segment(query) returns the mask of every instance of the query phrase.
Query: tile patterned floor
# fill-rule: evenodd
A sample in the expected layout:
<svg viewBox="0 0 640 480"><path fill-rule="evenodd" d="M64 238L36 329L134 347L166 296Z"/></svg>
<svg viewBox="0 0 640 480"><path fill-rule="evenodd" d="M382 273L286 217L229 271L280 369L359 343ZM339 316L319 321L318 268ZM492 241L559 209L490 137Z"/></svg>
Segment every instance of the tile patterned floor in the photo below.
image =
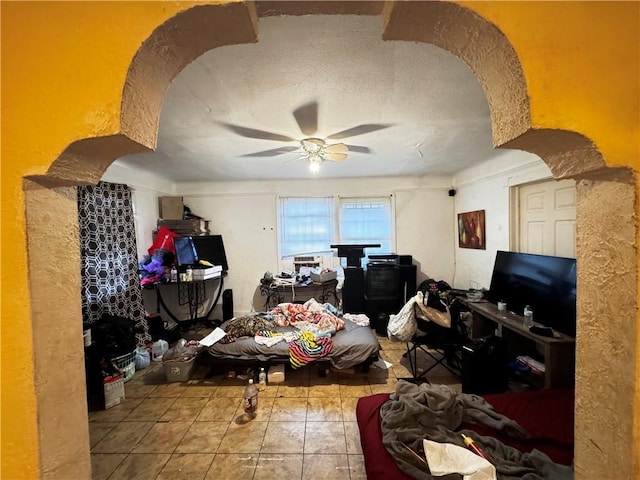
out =
<svg viewBox="0 0 640 480"><path fill-rule="evenodd" d="M404 345L379 337L381 358L393 364L389 369L371 368L368 373L331 372L322 379L313 366L286 372L286 382L267 386L260 394L257 417L248 422L244 420L241 401L246 380L226 377L223 373L209 376L213 359L199 359L188 382L166 384L162 364L154 363L148 368L137 372L133 379L125 384L126 401L110 409L89 413L93 480L291 480L302 479L353 480L366 478L355 412L358 397L393 391L398 379L410 377L407 360L403 358ZM439 366L428 375L431 383L444 383L459 389L459 380ZM418 364L424 367L429 361L425 355Z"/></svg>

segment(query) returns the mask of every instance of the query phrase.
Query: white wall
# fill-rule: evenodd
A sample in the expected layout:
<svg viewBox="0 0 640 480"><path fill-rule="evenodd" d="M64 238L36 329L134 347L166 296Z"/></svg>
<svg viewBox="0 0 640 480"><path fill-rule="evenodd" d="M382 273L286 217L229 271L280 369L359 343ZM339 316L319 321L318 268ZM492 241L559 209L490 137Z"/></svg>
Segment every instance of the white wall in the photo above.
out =
<svg viewBox="0 0 640 480"><path fill-rule="evenodd" d="M452 287L457 288L489 288L497 250L510 250L511 229L510 224L510 207L512 187L522 184L552 177L551 172L541 159L535 155L518 151L506 151L501 155L461 172L453 179L456 191L455 202L455 213L452 224L454 229L455 275ZM477 210L485 210L486 234L486 250L458 248L457 214Z"/></svg>
<svg viewBox="0 0 640 480"><path fill-rule="evenodd" d="M178 184L176 194L184 196L184 203L190 207L192 212L209 220L211 233L223 235L230 273L225 280L225 288L233 289L234 315L264 310L263 298L259 296L258 284L265 271L278 272L285 266L278 256L278 239L277 222L278 196L306 195L359 196L392 195L395 199L396 253L412 255L419 268L419 279L430 277L451 281L454 269L453 256L453 233L451 222L453 211L453 199L447 195L452 179L436 177L427 179L391 178L345 179L330 181L317 179L300 181L266 182L242 182L218 184ZM339 258L327 259L335 265L339 264ZM213 316L219 319L221 315L217 310Z"/></svg>
<svg viewBox="0 0 640 480"><path fill-rule="evenodd" d="M152 242L152 233L156 226L158 215L157 197L163 195L180 195L194 213L210 220L210 233L223 235L230 271L223 287L233 289L234 312L237 316L250 311L262 311L264 306L258 290L258 283L265 271L277 272L291 265L279 259L277 222L278 196L311 196L316 195L353 196L392 195L395 214L396 253L411 255L418 266L418 284L427 277L447 281L457 288L489 288L496 250L510 250L510 193L512 187L525 183L551 178L551 172L538 157L524 152L506 151L497 157L459 173L455 177L342 179L329 181L318 179L298 181L173 184L146 172L136 172L113 165L103 177L104 181L127 184L132 186L139 257L143 256ZM462 249L457 246L457 213L483 209L486 217L486 250ZM340 261L337 257L324 258L325 264L338 265ZM221 303L211 317L222 318ZM452 184L456 190L455 198L447 195Z"/></svg>

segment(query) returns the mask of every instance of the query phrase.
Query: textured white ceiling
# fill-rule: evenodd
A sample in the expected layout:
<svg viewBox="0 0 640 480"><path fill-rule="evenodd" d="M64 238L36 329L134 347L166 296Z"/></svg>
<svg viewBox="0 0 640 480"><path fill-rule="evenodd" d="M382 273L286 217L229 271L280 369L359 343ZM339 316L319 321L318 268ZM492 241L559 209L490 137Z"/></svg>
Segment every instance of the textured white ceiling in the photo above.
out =
<svg viewBox="0 0 640 480"><path fill-rule="evenodd" d="M382 40L381 18L365 16L314 16L270 17L259 19L259 43L218 48L201 56L181 72L167 90L160 119L157 152L123 157L118 163L146 169L175 182L309 178L308 162L296 151L270 156L251 157L253 153L285 147L299 147L298 139L305 138L292 112L303 105L317 104L318 120L316 136L325 139L336 133L362 125L377 124L376 130L349 137L328 139L329 143L343 142L357 147L344 162L324 162L319 173L320 178L386 176L447 175L500 154L492 148L488 105L481 87L466 64L442 49L426 44ZM248 138L242 132L255 136L255 130L290 137L291 141Z"/></svg>

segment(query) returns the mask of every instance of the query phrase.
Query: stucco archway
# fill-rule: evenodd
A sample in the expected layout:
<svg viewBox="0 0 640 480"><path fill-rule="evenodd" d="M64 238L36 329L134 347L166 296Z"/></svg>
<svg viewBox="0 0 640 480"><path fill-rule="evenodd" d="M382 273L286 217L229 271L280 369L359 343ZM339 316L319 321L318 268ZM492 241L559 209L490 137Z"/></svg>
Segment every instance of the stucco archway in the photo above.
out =
<svg viewBox="0 0 640 480"><path fill-rule="evenodd" d="M75 185L97 182L110 163L120 156L154 148L162 96L173 77L199 54L222 45L257 41L258 16L326 13L383 15L385 39L432 43L458 56L470 66L484 88L490 105L495 147L521 148L540 155L558 178L572 177L578 179L578 259L579 263L578 310L576 469L580 478L605 478L608 472L617 471L620 478L632 478L634 456L632 439L634 372L636 325L625 325L625 318L635 319L637 275L635 248L635 222L629 222L629 213L634 212L635 188L631 172L608 170L601 156L587 138L572 132L532 129L525 79L516 54L503 33L471 11L447 2L401 2L384 6L377 2L344 2L306 3L282 2L267 5L237 4L194 7L173 18L154 31L133 60L123 92L120 135L82 140L72 143L52 165L46 175L25 179L28 250L34 339L34 364L42 478L91 477L84 386L79 295L80 283ZM62 352L58 347L76 336L79 341ZM604 288L615 281L617 288L615 299ZM64 285L57 282L60 271L66 272ZM608 458L606 466L598 460Z"/></svg>

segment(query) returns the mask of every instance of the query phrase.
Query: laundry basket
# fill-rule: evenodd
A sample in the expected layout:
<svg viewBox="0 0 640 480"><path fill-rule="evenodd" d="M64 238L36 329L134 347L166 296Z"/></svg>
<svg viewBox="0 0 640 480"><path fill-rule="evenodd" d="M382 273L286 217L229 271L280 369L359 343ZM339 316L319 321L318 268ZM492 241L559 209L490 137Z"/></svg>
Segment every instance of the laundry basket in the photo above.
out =
<svg viewBox="0 0 640 480"><path fill-rule="evenodd" d="M112 363L116 365L120 369L123 371L124 378L124 382L129 381L134 376L135 372L135 361L136 349L133 352L122 355L111 359Z"/></svg>

